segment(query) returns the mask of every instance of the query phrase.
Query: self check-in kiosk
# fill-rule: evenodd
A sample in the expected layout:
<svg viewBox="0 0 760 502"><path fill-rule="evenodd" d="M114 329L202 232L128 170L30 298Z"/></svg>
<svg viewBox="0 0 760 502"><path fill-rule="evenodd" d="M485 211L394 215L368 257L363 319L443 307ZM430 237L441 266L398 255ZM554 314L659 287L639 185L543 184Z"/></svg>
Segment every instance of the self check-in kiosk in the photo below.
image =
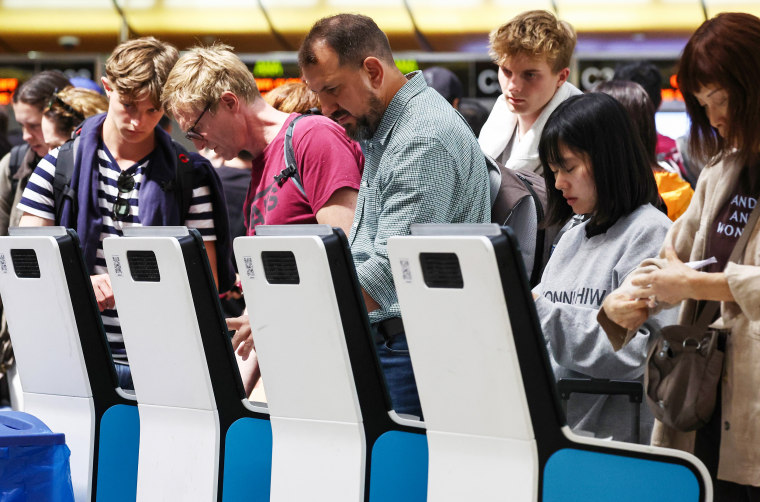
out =
<svg viewBox="0 0 760 502"><path fill-rule="evenodd" d="M388 249L428 435L429 453L428 499L437 501L486 500L535 501L656 500L679 501L710 501L712 489L709 475L699 460L685 452L575 436L566 425L524 267L512 230L491 225L431 226L413 226L411 236L389 238Z"/></svg>
<svg viewBox="0 0 760 502"><path fill-rule="evenodd" d="M10 237L0 237L0 288L24 395L25 411L39 418L54 432L63 432L71 452L70 465L76 501L134 501L136 486L139 428L135 397L117 387L117 378L89 276L82 257L76 232L60 227L37 228L12 228Z"/></svg>
<svg viewBox="0 0 760 502"><path fill-rule="evenodd" d="M399 418L392 410L375 353L365 306L346 239L342 231L323 225L260 226L256 236L236 238L234 245L271 416L273 443L271 501L399 501L420 502L426 500L427 468L427 446L421 422Z"/></svg>
<svg viewBox="0 0 760 502"><path fill-rule="evenodd" d="M246 398L220 305L216 288L200 233L181 227L140 227L125 229L123 238L104 239L104 250L138 400L141 432L137 485L137 501L268 501L271 463L271 433L267 409L252 407Z"/></svg>

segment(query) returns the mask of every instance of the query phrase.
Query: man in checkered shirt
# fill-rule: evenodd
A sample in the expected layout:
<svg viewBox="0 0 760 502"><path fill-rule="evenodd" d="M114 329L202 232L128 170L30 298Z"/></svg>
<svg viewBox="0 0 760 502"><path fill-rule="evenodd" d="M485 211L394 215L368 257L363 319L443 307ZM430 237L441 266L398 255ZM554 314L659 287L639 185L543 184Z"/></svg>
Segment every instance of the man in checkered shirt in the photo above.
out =
<svg viewBox="0 0 760 502"><path fill-rule="evenodd" d="M395 412L422 416L386 247L387 239L392 236L408 234L411 223L484 223L490 221L489 182L484 157L474 136L464 119L435 90L428 88L421 71L405 75L396 68L387 38L371 18L359 15L341 14L320 20L312 28L299 51L299 63L308 87L319 95L323 113L342 125L350 136L361 143L365 158L365 166L349 240L375 337L377 350Z"/></svg>

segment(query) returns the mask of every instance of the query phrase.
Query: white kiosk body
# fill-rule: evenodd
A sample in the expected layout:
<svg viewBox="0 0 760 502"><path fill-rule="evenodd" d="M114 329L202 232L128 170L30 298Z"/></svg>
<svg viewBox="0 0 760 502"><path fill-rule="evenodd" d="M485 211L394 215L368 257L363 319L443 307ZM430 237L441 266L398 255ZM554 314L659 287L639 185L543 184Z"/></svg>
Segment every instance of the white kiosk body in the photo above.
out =
<svg viewBox="0 0 760 502"><path fill-rule="evenodd" d="M272 472L271 501L286 502L301 500L335 502L364 500L366 447L361 413L338 306L323 243L319 235L263 235L265 226L258 226L256 237L240 237L235 240L234 247L252 326L257 354L265 386L272 427Z"/></svg>
<svg viewBox="0 0 760 502"><path fill-rule="evenodd" d="M105 238L103 245L138 401L140 421L140 451L137 482L137 500L141 502L172 501L203 502L216 501L219 474L220 436L219 420L182 251L175 236L188 230L168 227L162 231L156 227L154 236Z"/></svg>
<svg viewBox="0 0 760 502"><path fill-rule="evenodd" d="M428 500L439 502L467 500L554 501L632 500L711 501L710 475L699 460L685 452L575 436L565 424L522 259L512 231L492 225L421 225L413 227L411 236L389 238L388 249L429 438Z"/></svg>
<svg viewBox="0 0 760 502"><path fill-rule="evenodd" d="M92 393L79 338L78 330L57 239L67 234L63 227L54 227L41 236L36 229L24 236L0 237L0 288L23 392L24 410L40 419L54 432L62 432L71 451L70 464L76 502L90 501L92 486L95 427L95 413Z"/></svg>

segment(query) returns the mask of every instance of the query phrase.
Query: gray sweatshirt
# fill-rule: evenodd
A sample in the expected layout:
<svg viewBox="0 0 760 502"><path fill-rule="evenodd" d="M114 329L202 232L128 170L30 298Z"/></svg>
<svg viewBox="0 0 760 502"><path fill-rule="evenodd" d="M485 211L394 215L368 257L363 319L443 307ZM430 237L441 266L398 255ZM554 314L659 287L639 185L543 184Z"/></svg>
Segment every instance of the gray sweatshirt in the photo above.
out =
<svg viewBox="0 0 760 502"><path fill-rule="evenodd" d="M629 344L618 352L614 351L605 333L597 321L597 314L606 295L621 285L627 275L645 259L657 255L671 223L668 217L648 203L620 219L603 234L587 238L585 232L586 222L577 225L562 236L545 268L541 283L533 290L538 296L536 306L546 341L555 378L594 378L643 381L646 357L650 344L661 327L677 323L677 309L667 310L649 318ZM568 403L567 420L575 432L624 441L632 441L632 405L625 396L573 394ZM654 419L645 403L641 407L641 443L648 444Z"/></svg>

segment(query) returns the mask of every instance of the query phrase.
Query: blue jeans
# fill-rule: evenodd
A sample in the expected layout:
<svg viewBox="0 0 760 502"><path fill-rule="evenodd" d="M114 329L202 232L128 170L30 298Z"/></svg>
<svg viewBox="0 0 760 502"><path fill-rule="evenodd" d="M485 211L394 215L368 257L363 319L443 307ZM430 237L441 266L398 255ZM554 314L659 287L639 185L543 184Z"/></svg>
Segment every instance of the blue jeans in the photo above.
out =
<svg viewBox="0 0 760 502"><path fill-rule="evenodd" d="M115 370L117 375L118 385L124 390L134 390L133 380L132 379L131 370L128 364L124 364L114 363Z"/></svg>
<svg viewBox="0 0 760 502"><path fill-rule="evenodd" d="M375 347L383 372L386 386L391 399L393 408L397 413L417 416L422 420L422 412L415 379L413 372L405 333L400 333L388 341L381 343L376 343ZM373 324L372 328L374 332L376 328Z"/></svg>

